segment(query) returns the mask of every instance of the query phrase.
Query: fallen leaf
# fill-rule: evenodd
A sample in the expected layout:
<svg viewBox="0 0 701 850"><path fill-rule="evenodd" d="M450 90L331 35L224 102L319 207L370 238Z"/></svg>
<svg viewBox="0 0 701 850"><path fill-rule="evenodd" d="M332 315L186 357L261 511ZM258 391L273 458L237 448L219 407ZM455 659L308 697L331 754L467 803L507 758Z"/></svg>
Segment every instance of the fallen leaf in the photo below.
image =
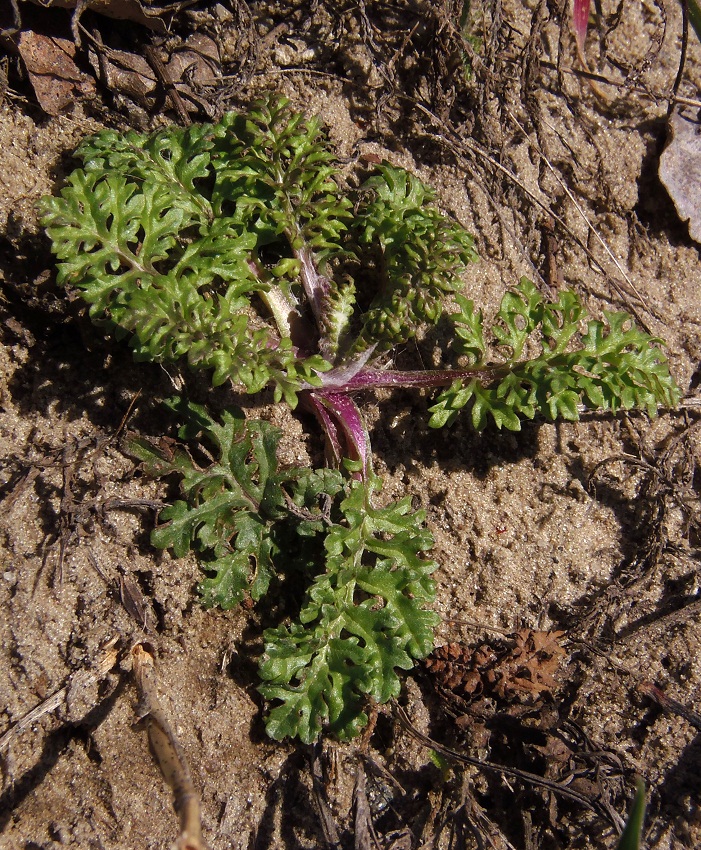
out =
<svg viewBox="0 0 701 850"><path fill-rule="evenodd" d="M75 54L75 46L72 41L56 37L46 36L26 30L19 35L18 48L40 106L48 115L57 115L73 103L78 95L91 95L95 92L94 80L78 68L74 60Z"/></svg>
<svg viewBox="0 0 701 850"><path fill-rule="evenodd" d="M178 7L176 3L164 8L155 7L149 10L150 3L144 4L136 0L91 0L84 8L114 19L125 20L144 25L155 32L165 34L167 30L166 24L159 15L172 11ZM36 5L47 7L51 6L71 9L75 9L78 4L77 0L30 0Z"/></svg>
<svg viewBox="0 0 701 850"><path fill-rule="evenodd" d="M558 688L556 674L566 654L560 643L565 634L561 631L537 631L525 628L511 637L509 644L482 645L474 649L460 643L451 643L436 649L424 662L427 669L442 686L469 701L483 695L495 697L506 702L550 695Z"/></svg>
<svg viewBox="0 0 701 850"><path fill-rule="evenodd" d="M92 47L88 52L89 60L98 78L110 91L127 96L145 108L150 108L154 105L149 98L154 95L157 87L157 79L154 71L144 57L128 52L101 47L98 51Z"/></svg>
<svg viewBox="0 0 701 850"><path fill-rule="evenodd" d="M196 35L175 49L169 58L154 50L148 60L141 56L101 45L91 46L88 52L89 60L99 80L112 92L123 95L149 111L155 108L159 95L165 98L176 109L179 101L185 114L202 112L209 116L212 110L206 100L198 95L199 82L209 82L221 74L217 45L210 37ZM158 63L160 71L154 66L154 62Z"/></svg>
<svg viewBox="0 0 701 850"><path fill-rule="evenodd" d="M701 244L701 125L698 120L682 113L682 110L675 110L670 117L668 125L670 140L660 157L659 177L669 194L682 221L689 221L689 234L694 241Z"/></svg>
<svg viewBox="0 0 701 850"><path fill-rule="evenodd" d="M186 39L185 43L175 49L166 65L167 70L173 82L177 82L181 80L190 80L195 83L206 83L221 75L219 50L215 41L210 37L200 33L194 33Z"/></svg>

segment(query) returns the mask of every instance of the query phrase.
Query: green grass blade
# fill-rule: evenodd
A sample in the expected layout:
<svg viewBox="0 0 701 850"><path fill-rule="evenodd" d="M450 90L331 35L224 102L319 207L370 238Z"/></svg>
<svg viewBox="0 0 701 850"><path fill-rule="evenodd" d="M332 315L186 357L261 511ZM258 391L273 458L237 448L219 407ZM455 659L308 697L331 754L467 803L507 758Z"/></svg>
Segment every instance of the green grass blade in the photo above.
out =
<svg viewBox="0 0 701 850"><path fill-rule="evenodd" d="M636 794L623 832L617 845L617 850L640 850L641 844L641 838L646 806L645 792L645 788L643 780L638 778L636 782Z"/></svg>

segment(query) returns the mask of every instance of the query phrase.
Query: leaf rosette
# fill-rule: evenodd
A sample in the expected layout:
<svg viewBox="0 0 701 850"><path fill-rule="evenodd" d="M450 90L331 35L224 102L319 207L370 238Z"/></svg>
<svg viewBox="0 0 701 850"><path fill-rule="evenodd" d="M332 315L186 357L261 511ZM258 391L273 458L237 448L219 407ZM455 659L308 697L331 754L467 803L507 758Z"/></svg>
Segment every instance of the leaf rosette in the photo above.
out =
<svg viewBox="0 0 701 850"><path fill-rule="evenodd" d="M369 432L355 397L379 387L438 389L429 425L448 426L464 409L477 430L492 424L517 431L524 419L577 419L582 406L616 412L637 407L653 415L659 406L674 406L679 396L659 340L639 330L626 314L612 312L591 320L574 293L565 291L549 303L526 278L506 293L491 323L462 291L467 268L477 259L473 237L435 205L435 195L412 174L385 161L363 178L345 177L319 121L294 112L285 99L270 96L244 114L229 113L215 124L162 130L150 135L104 131L83 141L75 156L81 162L59 195L41 201L42 218L58 262L58 281L85 300L92 320L131 345L137 360L182 362L210 374L213 386L231 383L251 394L271 387L275 400L313 412L324 433L328 457L337 468L285 468L278 459L279 429L232 408L215 417L206 408L178 399L169 404L182 425L179 445L139 438L130 447L150 474L178 476L180 496L161 512L152 542L180 557L194 550L205 572L199 588L203 603L227 608L293 586L297 618L266 631L260 690L270 702L269 735L312 741L326 728L342 739L356 735L367 721L367 704L386 701L399 694L400 674L432 650L435 563L425 556L434 544L422 511L412 511L409 497L378 508ZM444 318L453 329L451 366L411 371L390 368L388 354ZM446 317L443 308L453 298L458 312Z"/></svg>

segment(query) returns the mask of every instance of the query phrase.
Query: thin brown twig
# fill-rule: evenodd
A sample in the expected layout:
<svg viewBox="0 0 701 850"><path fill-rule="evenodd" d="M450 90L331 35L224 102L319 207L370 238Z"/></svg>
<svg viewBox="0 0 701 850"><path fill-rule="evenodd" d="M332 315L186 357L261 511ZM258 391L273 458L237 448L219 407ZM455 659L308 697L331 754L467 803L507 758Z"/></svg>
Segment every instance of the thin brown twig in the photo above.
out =
<svg viewBox="0 0 701 850"><path fill-rule="evenodd" d="M152 46L147 46L144 51L146 59L153 70L180 118L183 125L187 127L191 126L192 121L174 82L168 70L158 54L156 48Z"/></svg>
<svg viewBox="0 0 701 850"><path fill-rule="evenodd" d="M697 729L701 730L701 714L694 709L687 706L666 694L664 690L655 685L651 681L641 678L639 673L611 656L611 654L602 650L592 643L584 639L574 638L573 643L579 644L608 663L616 673L628 676L635 680L634 688L640 694L649 698L666 711L682 717Z"/></svg>
<svg viewBox="0 0 701 850"><path fill-rule="evenodd" d="M375 830L366 790L366 777L364 767L360 759L356 766L356 774L353 792L353 802L355 810L354 824L355 830L355 850L381 850L381 845Z"/></svg>
<svg viewBox="0 0 701 850"><path fill-rule="evenodd" d="M654 101L658 100L701 108L701 100L680 96L675 91L671 94L651 90L643 86L637 85L631 86L627 81L619 80L614 80L602 74L590 71L586 71L579 69L563 67L559 69L561 73L593 80L600 83L642 95L649 99ZM556 64L546 60L541 60L540 66L549 70L558 70Z"/></svg>
<svg viewBox="0 0 701 850"><path fill-rule="evenodd" d="M24 462L29 468L17 481L3 501L6 510L20 498L43 470L61 468L62 481L58 530L51 544L51 551L58 541L58 556L54 579L60 588L62 584L65 559L71 544L79 533L79 529L94 510L99 509L103 512L112 508L145 507L156 509L163 506L160 502L153 500L130 500L108 499L98 506L95 500L76 500L73 491L73 483L77 472L87 461L92 461L97 480L98 490L102 488L102 482L95 468L95 462L109 446L116 443L131 416L141 393L140 389L134 396L115 431L110 434L98 434L93 437L67 442L37 460ZM45 568L49 553L47 551L34 582L35 591Z"/></svg>
<svg viewBox="0 0 701 850"><path fill-rule="evenodd" d="M531 785L544 788L560 795L576 801L587 808L608 819L618 831L622 830L625 821L617 813L597 800L592 799L571 787L519 769L475 758L452 749L428 737L414 727L404 709L395 702L393 708L403 727L414 737L426 746L440 753L450 759L484 770L519 779Z"/></svg>
<svg viewBox="0 0 701 850"><path fill-rule="evenodd" d="M505 109L512 120L528 141L531 148L546 165L548 169L561 187L586 225L588 230L600 244L615 266L635 296L648 313L651 312L644 298L623 268L620 262L596 228L589 220L586 214L570 189L547 157L539 147L532 142L524 127L508 107ZM624 293L617 282L612 277L612 282L616 290L621 297L626 298ZM636 317L646 331L651 332L636 312Z"/></svg>
<svg viewBox="0 0 701 850"><path fill-rule="evenodd" d="M63 705L69 692L71 681L79 674L89 672L82 668L72 673L66 685L51 695L13 724L0 738L0 754L4 751L15 737L32 726L44 716L55 711ZM102 648L94 671L85 678L81 684L85 685L102 678L115 666L118 656L117 644L119 638L112 638Z"/></svg>
<svg viewBox="0 0 701 850"><path fill-rule="evenodd" d="M474 140L462 138L453 127L449 126L431 111L413 98L409 98L415 106L443 130L443 134L435 134L434 138L441 142L459 156L464 156L468 152L481 158L510 179L526 196L535 205L555 221L562 229L581 249L602 274L606 274L600 262L560 215L555 212L548 203L525 185L514 172L500 162ZM650 332L635 305L630 304L620 284L613 276L607 275L615 289L620 294L643 329ZM614 260L616 266L633 292L636 292L634 285L619 263L610 249L606 245L606 251ZM585 217L586 226L593 231L593 227ZM597 239L606 244L597 233ZM647 306L642 301L642 306Z"/></svg>
<svg viewBox="0 0 701 850"><path fill-rule="evenodd" d="M179 850L205 850L201 832L200 800L191 778L189 767L182 747L170 725L158 698L154 654L142 643L137 643L131 650L133 669L139 700L137 716L146 721L150 743L164 778L173 791L175 810L179 817L180 831L175 847Z"/></svg>
<svg viewBox="0 0 701 850"><path fill-rule="evenodd" d="M312 782L312 792L316 803L321 827L328 850L342 850L343 844L327 797L320 757L321 744L316 743L309 752L309 763Z"/></svg>
<svg viewBox="0 0 701 850"><path fill-rule="evenodd" d="M689 19L688 0L681 0L682 22L682 30L681 47L678 67L673 87L673 95L676 95L682 80L686 59L688 44L688 33ZM672 114L674 107L674 101L671 101L668 108L667 119L669 120Z"/></svg>
<svg viewBox="0 0 701 850"><path fill-rule="evenodd" d="M656 686L650 681L644 680L638 684L637 688L638 692L651 699L668 712L676 714L682 717L697 729L701 730L701 714L693 709L689 708L680 702L670 697L660 688Z"/></svg>
<svg viewBox="0 0 701 850"><path fill-rule="evenodd" d="M126 411L113 435L111 435L111 439L115 440L122 434L125 429L129 419L130 419L138 401L142 394L142 390L140 388L132 398Z"/></svg>

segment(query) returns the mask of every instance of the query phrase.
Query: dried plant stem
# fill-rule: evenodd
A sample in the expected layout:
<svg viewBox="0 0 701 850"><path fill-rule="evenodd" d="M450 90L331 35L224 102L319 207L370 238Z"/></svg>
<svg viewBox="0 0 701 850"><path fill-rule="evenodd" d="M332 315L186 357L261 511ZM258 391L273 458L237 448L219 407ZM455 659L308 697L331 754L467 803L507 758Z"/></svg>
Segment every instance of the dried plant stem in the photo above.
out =
<svg viewBox="0 0 701 850"><path fill-rule="evenodd" d="M654 102L661 101L666 101L672 104L681 104L701 108L701 100L678 95L676 92L672 93L660 91L655 91L640 85L632 85L626 80L614 80L602 74L573 68L562 67L558 68L555 63L545 60L541 60L540 64L542 68L550 70L557 70L561 73L587 79L591 79L597 82L633 93L638 94Z"/></svg>
<svg viewBox="0 0 701 850"><path fill-rule="evenodd" d="M678 701L670 697L662 690L649 681L645 680L638 684L637 689L640 693L646 696L655 702L663 709L668 712L676 714L682 717L697 729L701 730L701 714Z"/></svg>
<svg viewBox="0 0 701 850"><path fill-rule="evenodd" d="M586 80L595 96L606 104L610 101L594 79L584 52L584 44L577 37L576 46L577 56L584 72L583 78Z"/></svg>
<svg viewBox="0 0 701 850"><path fill-rule="evenodd" d="M184 752L169 723L158 698L154 655L140 642L131 650L134 676L139 698L137 709L138 718L146 721L150 743L164 777L174 793L174 806L180 822L180 834L175 844L176 850L206 850L201 835L200 803L198 794L193 784Z"/></svg>
<svg viewBox="0 0 701 850"><path fill-rule="evenodd" d="M507 108L507 112L515 124L529 142L531 148L538 157L542 160L561 187L586 225L587 229L599 243L610 259L638 301L647 311L651 312L643 296L636 287L618 259L589 218L566 183L547 157L539 147L531 141L525 129L510 109ZM625 299L632 311L633 307L626 298L617 281L612 277L612 283L619 295ZM636 312L636 317L644 328L649 331L641 317Z"/></svg>
<svg viewBox="0 0 701 850"><path fill-rule="evenodd" d="M410 99L418 110L424 113L443 132L435 134L435 138L461 158L472 154L487 162L504 175L516 186L520 189L531 202L545 213L577 244L596 267L606 276L606 271L599 261L561 216L554 211L548 201L534 192L513 172L472 139L462 137L457 131L416 100ZM588 229L600 243L629 288L644 309L649 310L642 296L637 290L629 276L606 243L591 223L575 199L575 204ZM626 293L624 288L610 273L607 277L613 287L628 307L642 328L649 332L647 324ZM538 150L540 157L544 155ZM568 196L573 197L568 190Z"/></svg>
<svg viewBox="0 0 701 850"><path fill-rule="evenodd" d="M92 673L83 668L73 673L65 686L54 693L25 715L6 731L0 738L0 753L4 752L9 746L13 738L32 726L42 717L59 709L66 701L73 681L80 677L80 684L85 686L104 677L115 665L118 657L117 638L113 638L101 648L100 656Z"/></svg>
<svg viewBox="0 0 701 850"><path fill-rule="evenodd" d="M423 734L413 725L404 709L395 702L393 708L403 728L421 743L452 760L484 770L498 773L505 777L517 778L531 785L544 788L576 802L608 819L618 831L623 829L624 820L603 800L592 798L570 787L567 783L553 781L541 776L515 768L475 758L445 746Z"/></svg>

